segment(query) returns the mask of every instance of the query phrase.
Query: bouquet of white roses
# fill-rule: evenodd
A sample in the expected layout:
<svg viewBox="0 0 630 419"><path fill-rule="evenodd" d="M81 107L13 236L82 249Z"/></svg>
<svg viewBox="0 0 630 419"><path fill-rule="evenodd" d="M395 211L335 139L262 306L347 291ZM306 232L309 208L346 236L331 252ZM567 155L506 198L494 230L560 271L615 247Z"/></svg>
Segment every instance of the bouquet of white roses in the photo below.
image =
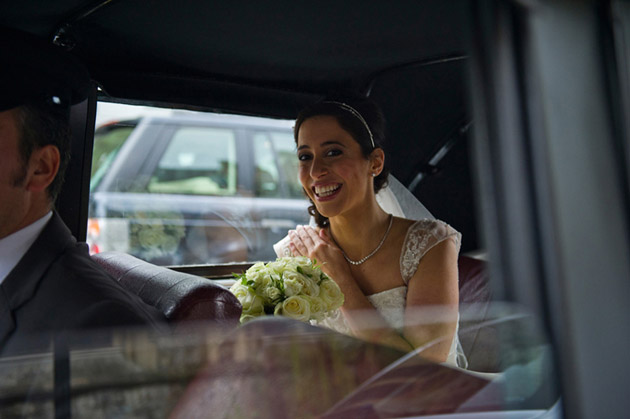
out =
<svg viewBox="0 0 630 419"><path fill-rule="evenodd" d="M321 320L343 305L344 297L337 284L325 274L321 270L315 263L306 257L283 257L268 263L259 262L250 267L245 273L236 276L238 281L229 289L242 304L243 310L240 319L241 323L256 317L269 314L285 316L305 322L312 320Z"/></svg>

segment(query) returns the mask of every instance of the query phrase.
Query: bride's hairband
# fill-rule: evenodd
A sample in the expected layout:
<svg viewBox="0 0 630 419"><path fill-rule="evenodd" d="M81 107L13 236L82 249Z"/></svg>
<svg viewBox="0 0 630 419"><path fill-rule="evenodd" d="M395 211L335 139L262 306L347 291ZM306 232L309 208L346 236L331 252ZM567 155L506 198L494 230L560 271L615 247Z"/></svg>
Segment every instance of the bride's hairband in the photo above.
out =
<svg viewBox="0 0 630 419"><path fill-rule="evenodd" d="M366 129L369 135L371 143L373 149L376 148L375 145L373 135L367 123L358 111L346 103L334 101L325 101L325 103L335 104L341 108L349 112L362 122Z"/></svg>

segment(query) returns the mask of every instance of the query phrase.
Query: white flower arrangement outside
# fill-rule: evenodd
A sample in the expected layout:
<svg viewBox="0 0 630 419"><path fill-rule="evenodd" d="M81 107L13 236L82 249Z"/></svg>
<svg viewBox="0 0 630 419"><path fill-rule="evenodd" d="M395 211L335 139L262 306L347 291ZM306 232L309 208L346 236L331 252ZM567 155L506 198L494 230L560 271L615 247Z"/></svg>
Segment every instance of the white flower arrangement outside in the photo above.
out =
<svg viewBox="0 0 630 419"><path fill-rule="evenodd" d="M312 261L306 257L283 257L268 263L259 262L250 267L245 273L236 276L238 281L229 289L242 304L243 309L240 321L243 323L256 317L266 315L280 315L306 322L313 320L320 321L342 306L344 297L338 285L330 278Z"/></svg>

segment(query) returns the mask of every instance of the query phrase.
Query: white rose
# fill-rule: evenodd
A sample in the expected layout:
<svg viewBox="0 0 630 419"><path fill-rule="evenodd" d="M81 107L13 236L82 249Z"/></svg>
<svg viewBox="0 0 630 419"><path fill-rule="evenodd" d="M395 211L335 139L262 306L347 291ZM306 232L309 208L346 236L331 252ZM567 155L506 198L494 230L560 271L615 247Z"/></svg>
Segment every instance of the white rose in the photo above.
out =
<svg viewBox="0 0 630 419"><path fill-rule="evenodd" d="M302 276L304 283L302 293L308 296L313 297L318 297L320 293L320 289L316 281L310 278Z"/></svg>
<svg viewBox="0 0 630 419"><path fill-rule="evenodd" d="M239 279L238 281L233 284L229 289L239 300L249 294L249 290L247 286L243 285Z"/></svg>
<svg viewBox="0 0 630 419"><path fill-rule="evenodd" d="M274 272L278 274L282 274L283 271L287 270L287 265L292 262L291 261L292 258L287 257L285 258L279 258L275 260L277 261L269 262L267 265L267 269Z"/></svg>
<svg viewBox="0 0 630 419"><path fill-rule="evenodd" d="M243 314L247 314L257 316L264 315L264 302L263 298L250 292L244 303L242 301L243 310Z"/></svg>
<svg viewBox="0 0 630 419"><path fill-rule="evenodd" d="M320 297L326 304L328 308L328 312L334 310L342 306L344 302L344 296L339 287L332 279L325 279L320 285Z"/></svg>
<svg viewBox="0 0 630 419"><path fill-rule="evenodd" d="M305 282L300 274L296 273L298 272L284 271L282 275L283 282L286 295L290 297L301 293Z"/></svg>
<svg viewBox="0 0 630 419"><path fill-rule="evenodd" d="M278 302L282 297L282 292L276 287L272 285L270 285L260 290L260 294L270 303L273 304Z"/></svg>
<svg viewBox="0 0 630 419"><path fill-rule="evenodd" d="M307 257L301 256L296 257L284 257L276 259L276 261L269 264L276 272L281 273L285 271L297 271L298 266L301 267L311 266L311 261Z"/></svg>
<svg viewBox="0 0 630 419"><path fill-rule="evenodd" d="M248 314L249 315L258 316L264 314L264 302L263 298L257 295L249 288L239 283L235 283L230 289L230 290L237 298L240 302L242 306L242 315Z"/></svg>
<svg viewBox="0 0 630 419"><path fill-rule="evenodd" d="M313 280L318 281L320 276L321 272L322 271L317 268L315 268L310 260L308 260L309 263L302 264L299 266L300 268L299 272Z"/></svg>
<svg viewBox="0 0 630 419"><path fill-rule="evenodd" d="M306 298L299 296L293 296L286 299L279 308L280 304L276 307L275 314L281 314L284 316L295 319L300 321L307 322L310 318L310 302Z"/></svg>
<svg viewBox="0 0 630 419"><path fill-rule="evenodd" d="M319 287L315 281L295 271L285 271L282 275L285 288L285 294L288 296L303 294L309 296L317 297L319 294Z"/></svg>
<svg viewBox="0 0 630 419"><path fill-rule="evenodd" d="M290 259L294 260L292 261L302 266L310 266L312 263L310 259L308 257L304 256L300 256L296 257Z"/></svg>
<svg viewBox="0 0 630 419"><path fill-rule="evenodd" d="M318 320L323 320L328 308L327 304L319 297L308 297L310 304L310 309L311 319Z"/></svg>
<svg viewBox="0 0 630 419"><path fill-rule="evenodd" d="M271 278L269 273L262 262L259 262L246 271L245 275L247 280L253 282L252 286L256 289L268 286L271 282ZM261 266L257 266L260 264Z"/></svg>
<svg viewBox="0 0 630 419"><path fill-rule="evenodd" d="M255 272L263 270L266 270L266 266L264 262L257 262L251 266L248 270L249 271Z"/></svg>

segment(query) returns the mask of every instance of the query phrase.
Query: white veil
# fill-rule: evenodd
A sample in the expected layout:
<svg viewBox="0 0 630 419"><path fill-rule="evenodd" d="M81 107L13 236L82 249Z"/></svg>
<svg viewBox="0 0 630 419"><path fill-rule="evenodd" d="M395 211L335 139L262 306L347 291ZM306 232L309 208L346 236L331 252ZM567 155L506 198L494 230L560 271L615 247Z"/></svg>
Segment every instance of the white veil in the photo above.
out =
<svg viewBox="0 0 630 419"><path fill-rule="evenodd" d="M396 216L414 220L418 220L427 218L431 219L435 218L423 204L400 182L391 174L388 177L388 185L380 190L376 196L376 200L384 211Z"/></svg>

